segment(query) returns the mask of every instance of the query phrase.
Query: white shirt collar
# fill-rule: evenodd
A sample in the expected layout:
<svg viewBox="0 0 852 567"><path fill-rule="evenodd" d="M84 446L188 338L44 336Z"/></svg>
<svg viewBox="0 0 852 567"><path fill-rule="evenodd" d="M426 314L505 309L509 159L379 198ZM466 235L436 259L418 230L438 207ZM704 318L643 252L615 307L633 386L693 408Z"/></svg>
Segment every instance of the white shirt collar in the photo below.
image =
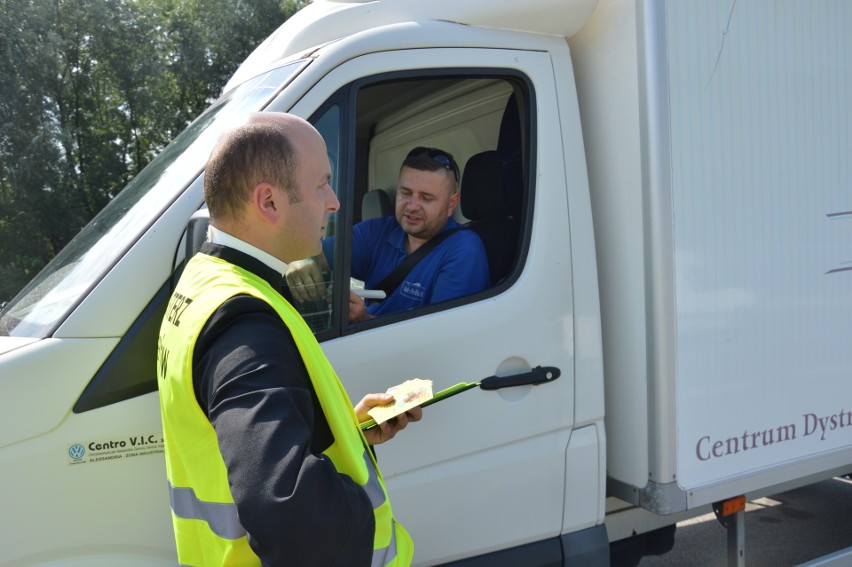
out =
<svg viewBox="0 0 852 567"><path fill-rule="evenodd" d="M208 225L208 239L211 243L229 247L249 255L275 270L283 276L286 272L288 267L286 263L262 250L211 225Z"/></svg>

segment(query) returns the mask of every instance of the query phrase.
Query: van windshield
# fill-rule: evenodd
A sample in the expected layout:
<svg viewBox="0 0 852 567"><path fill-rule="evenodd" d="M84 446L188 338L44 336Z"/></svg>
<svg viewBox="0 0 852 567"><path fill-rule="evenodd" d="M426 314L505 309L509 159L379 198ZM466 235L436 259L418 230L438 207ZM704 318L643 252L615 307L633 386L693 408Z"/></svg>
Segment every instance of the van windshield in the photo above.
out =
<svg viewBox="0 0 852 567"><path fill-rule="evenodd" d="M90 222L71 241L27 286L0 311L0 336L13 336L43 338L51 335L68 314L132 245L135 241L199 174L220 133L242 114L260 110L300 71L307 65L307 60L295 61L247 81L224 95L190 125L146 167Z"/></svg>

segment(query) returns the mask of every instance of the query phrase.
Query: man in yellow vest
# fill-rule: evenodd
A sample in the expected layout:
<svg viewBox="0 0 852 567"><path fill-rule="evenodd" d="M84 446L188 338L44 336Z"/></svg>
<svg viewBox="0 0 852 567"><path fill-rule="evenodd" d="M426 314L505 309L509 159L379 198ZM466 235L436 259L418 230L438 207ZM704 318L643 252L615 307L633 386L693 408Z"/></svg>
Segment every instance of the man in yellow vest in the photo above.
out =
<svg viewBox="0 0 852 567"><path fill-rule="evenodd" d="M193 567L267 565L408 566L414 549L406 530L394 518L386 489L369 446L387 441L422 413L418 408L364 434L358 426L372 407L394 401L389 394L369 394L354 407L307 325L287 300L282 278L288 262L318 254L328 215L340 207L330 184L331 172L324 141L308 122L288 114L263 113L222 135L205 168L204 192L210 215L210 241L188 262L172 296L161 327L158 349L158 375L172 513L179 564Z"/></svg>

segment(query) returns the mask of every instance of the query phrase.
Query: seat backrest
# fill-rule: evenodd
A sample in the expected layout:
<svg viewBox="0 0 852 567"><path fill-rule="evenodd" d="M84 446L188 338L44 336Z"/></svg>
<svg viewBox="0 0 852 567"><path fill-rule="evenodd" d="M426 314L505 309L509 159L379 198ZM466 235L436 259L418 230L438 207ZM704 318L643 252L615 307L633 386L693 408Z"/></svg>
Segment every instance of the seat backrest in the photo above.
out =
<svg viewBox="0 0 852 567"><path fill-rule="evenodd" d="M383 217L393 214L393 205L387 192L382 189L376 189L366 192L362 199L361 220Z"/></svg>
<svg viewBox="0 0 852 567"><path fill-rule="evenodd" d="M463 215L470 220L467 226L479 235L485 246L491 273L492 284L496 285L509 275L517 255L523 194L523 165L520 115L515 94L508 99L502 119L497 148L471 156L464 168L461 186L461 207Z"/></svg>
<svg viewBox="0 0 852 567"><path fill-rule="evenodd" d="M513 197L514 190L507 181L511 164L501 158L497 152L492 150L476 154L469 159L465 167L462 182L461 200L463 213L470 221L467 226L479 235L485 247L491 274L492 284L496 285L508 275L514 263L517 249L520 222L516 203L520 200Z"/></svg>

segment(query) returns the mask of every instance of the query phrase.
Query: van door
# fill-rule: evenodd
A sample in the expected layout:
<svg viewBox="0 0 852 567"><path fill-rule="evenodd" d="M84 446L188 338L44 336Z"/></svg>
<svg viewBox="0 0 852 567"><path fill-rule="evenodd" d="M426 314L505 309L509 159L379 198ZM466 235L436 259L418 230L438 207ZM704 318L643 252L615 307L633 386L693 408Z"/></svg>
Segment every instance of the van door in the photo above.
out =
<svg viewBox="0 0 852 567"><path fill-rule="evenodd" d="M415 145L451 145L461 166L476 152L497 148L502 109L513 92L521 101L523 206L519 239L510 274L488 290L465 298L351 325L344 319L349 280L345 259L336 263L331 315L316 332L353 401L414 377L432 380L435 392L459 382L475 382L490 376L518 376L520 382L533 381L538 366L554 369L545 384L470 390L425 409L423 420L375 450L397 515L414 537L417 564L435 564L535 542L561 557L557 539L562 530L566 480L566 452L574 425L574 332L570 236L562 139L558 125L554 69L548 52L505 49L439 48L372 53L356 57L330 69L289 111L313 119L328 142L341 208L334 222L339 251L346 252L352 224L360 219L360 194L388 188L386 169L395 177L405 152ZM367 88L388 88L386 97L363 97ZM480 97L471 81L490 82ZM376 108L365 106L366 99L393 103ZM312 71L315 76L324 63L321 51Z"/></svg>

